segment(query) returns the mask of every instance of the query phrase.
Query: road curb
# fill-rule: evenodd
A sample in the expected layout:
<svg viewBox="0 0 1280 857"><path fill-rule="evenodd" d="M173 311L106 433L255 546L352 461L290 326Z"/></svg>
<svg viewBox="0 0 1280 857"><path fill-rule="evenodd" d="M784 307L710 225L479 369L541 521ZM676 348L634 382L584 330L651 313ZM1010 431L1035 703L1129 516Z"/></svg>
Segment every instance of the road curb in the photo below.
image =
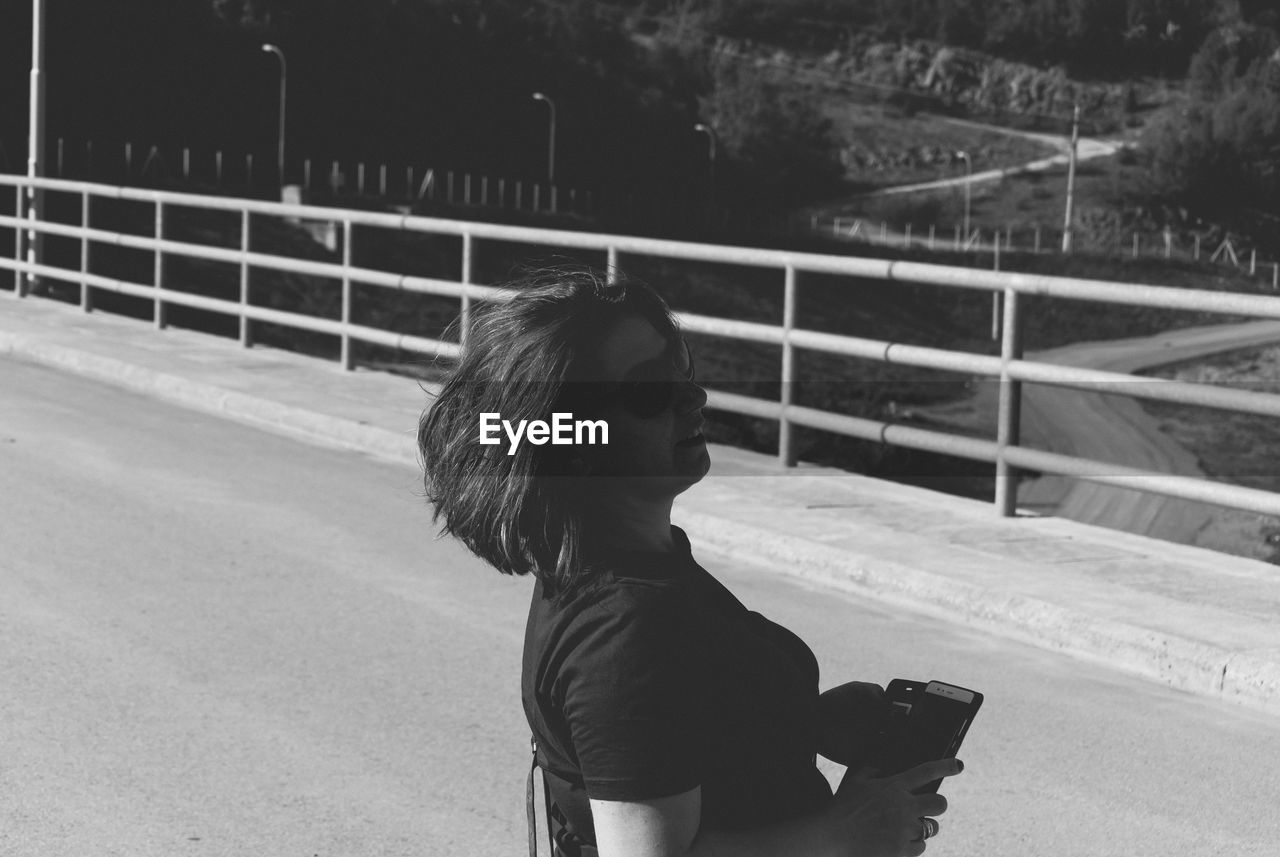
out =
<svg viewBox="0 0 1280 857"><path fill-rule="evenodd" d="M0 332L0 352L34 363L103 381L169 402L322 445L360 452L391 462L419 465L415 440L385 429L288 405L183 377L156 371L123 361L28 337Z"/></svg>
<svg viewBox="0 0 1280 857"><path fill-rule="evenodd" d="M1238 652L1120 622L1098 618L1037 599L966 584L878 556L856 553L712 514L680 509L677 515L697 545L729 559L897 607L953 621L1149 679L1172 688L1237 703L1280 716L1280 649L1270 655L1264 652Z"/></svg>

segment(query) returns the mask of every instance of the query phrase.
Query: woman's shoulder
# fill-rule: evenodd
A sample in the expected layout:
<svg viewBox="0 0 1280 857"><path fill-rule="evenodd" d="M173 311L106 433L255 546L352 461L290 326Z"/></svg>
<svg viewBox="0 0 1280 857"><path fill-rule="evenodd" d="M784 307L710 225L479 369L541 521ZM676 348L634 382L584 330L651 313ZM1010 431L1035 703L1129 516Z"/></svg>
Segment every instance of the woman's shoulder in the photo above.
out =
<svg viewBox="0 0 1280 857"><path fill-rule="evenodd" d="M565 619L589 620L613 616L625 616L635 618L676 614L690 609L697 595L689 580L676 578L651 578L630 576L623 570L604 566L594 571L592 578L568 598L562 600L555 609Z"/></svg>

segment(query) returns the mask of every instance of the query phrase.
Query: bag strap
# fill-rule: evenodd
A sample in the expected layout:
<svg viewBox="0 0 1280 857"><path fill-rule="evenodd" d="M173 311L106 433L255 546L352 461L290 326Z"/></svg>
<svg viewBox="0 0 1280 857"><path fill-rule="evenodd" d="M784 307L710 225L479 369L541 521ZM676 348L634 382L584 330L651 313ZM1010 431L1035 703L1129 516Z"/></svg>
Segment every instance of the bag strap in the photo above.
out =
<svg viewBox="0 0 1280 857"><path fill-rule="evenodd" d="M547 854L551 857L599 857L595 846L577 840L567 828L567 821L560 807L553 803L546 773L543 769L542 782L548 842ZM532 757L526 788L526 807L528 826L529 857L537 857L536 807L534 777L539 765L536 737L532 735L530 741Z"/></svg>
<svg viewBox="0 0 1280 857"><path fill-rule="evenodd" d="M534 790L534 773L537 766L537 750L536 737L531 735L530 744L531 742L532 760L527 780L526 797L526 805L528 825L528 835L529 857L537 857L536 815ZM548 827L550 822L548 818Z"/></svg>

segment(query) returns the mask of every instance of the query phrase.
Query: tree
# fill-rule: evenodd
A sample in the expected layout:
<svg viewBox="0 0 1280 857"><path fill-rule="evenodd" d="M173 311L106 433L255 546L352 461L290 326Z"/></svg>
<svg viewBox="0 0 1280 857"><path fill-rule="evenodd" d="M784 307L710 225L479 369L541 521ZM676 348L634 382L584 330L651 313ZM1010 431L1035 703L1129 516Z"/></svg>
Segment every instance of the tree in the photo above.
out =
<svg viewBox="0 0 1280 857"><path fill-rule="evenodd" d="M1280 35L1268 28L1243 24L1221 28L1212 34L1192 61L1190 103L1170 109L1147 129L1145 143L1152 153L1152 173L1159 193L1200 210L1226 217L1245 207L1280 213Z"/></svg>
<svg viewBox="0 0 1280 857"><path fill-rule="evenodd" d="M722 149L740 178L738 193L748 202L785 203L830 190L843 174L830 122L800 96L793 93L783 94L768 78L766 71L728 58L716 61L711 69L712 89L702 100L703 113L717 130Z"/></svg>

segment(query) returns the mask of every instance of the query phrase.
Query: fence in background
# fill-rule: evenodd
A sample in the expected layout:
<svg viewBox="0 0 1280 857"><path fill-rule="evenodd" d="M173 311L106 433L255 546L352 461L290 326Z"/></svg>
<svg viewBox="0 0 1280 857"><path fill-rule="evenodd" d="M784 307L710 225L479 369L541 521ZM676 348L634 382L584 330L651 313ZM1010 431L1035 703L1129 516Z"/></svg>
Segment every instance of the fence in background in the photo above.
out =
<svg viewBox="0 0 1280 857"><path fill-rule="evenodd" d="M1014 254L1070 253L1101 255L1119 259L1156 259L1228 265L1237 271L1268 280L1273 289L1280 290L1280 262L1237 240L1226 237L1177 232L1167 229L1155 233L1132 230L1113 230L1108 238L1091 237L1085 229L1074 230L1070 250L1063 250L1063 230L1034 227L995 229L970 228L968 235L960 224L948 228L931 225L919 228L910 223L901 226L857 217L824 218L812 215L808 224L810 232L838 239L901 249L958 252L971 252Z"/></svg>
<svg viewBox="0 0 1280 857"><path fill-rule="evenodd" d="M0 216L0 227L14 230L13 258L0 258L0 268L13 272L13 298L26 297L28 278L43 277L79 284L81 308L91 312L96 291L109 291L150 301L156 328L166 327L168 307L184 306L237 318L241 344L252 345L254 323L270 323L339 337L342 367L352 369L351 342L358 341L422 354L457 357L461 345L352 323L353 283L406 292L458 299L464 334L475 301L505 299L500 290L472 282L476 250L488 241L601 253L611 269L626 255L777 270L783 297L782 319L775 325L681 312L684 329L707 335L781 346L781 392L778 402L710 389L708 407L779 422L779 459L794 466L793 427L803 426L852 437L995 464L996 507L1005 516L1015 514L1017 468L1068 476L1108 485L1280 516L1280 494L1034 449L1019 445L1021 384L1035 383L1280 417L1280 395L1238 390L1023 360L1019 300L1026 295L1280 319L1280 297L1216 292L977 270L928 264L501 225L45 179L0 174L0 185L12 188L11 216ZM802 274L843 276L991 292L1001 298L999 357L797 329L796 309ZM794 405L797 349L999 379L1000 396L996 439L968 437ZM454 236L460 241L461 276L455 281L357 267L352 264L356 228ZM249 301L250 271L260 268L340 280L341 318L327 319L255 305ZM341 234L341 262L322 262L254 251L248 246L254 217L335 223ZM236 264L240 273L240 300L224 300L182 291L164 282L167 256ZM241 240L239 249L167 239L166 216L176 208L233 213L239 217ZM93 248L106 245L145 251L154 255L152 282L132 282L92 273ZM95 228L92 222L94 200L126 200L150 206L154 228L146 235ZM60 267L44 263L39 250L41 235L79 240L79 266ZM79 224L50 222L33 216L55 194L79 201Z"/></svg>
<svg viewBox="0 0 1280 857"><path fill-rule="evenodd" d="M1280 262L1239 239L1167 229L1156 232L1114 229L1105 236L1083 227L1073 231L1072 251L1063 251L1063 230L1037 227L971 229L967 235L961 226L902 224L854 216L830 217L732 209L712 204L708 187L684 199L662 199L652 194L592 189L505 176L346 159L304 159L287 173L297 190L298 202L318 199L337 204L357 198L375 198L387 204L411 206L423 202L490 208L528 214L569 214L595 220L607 211L613 220L632 225L652 221L670 224L673 219L703 229L774 238L808 235L918 251L993 253L1032 254L1069 252L1123 259L1157 259L1218 264L1267 280L1280 291ZM279 199L280 187L274 160L242 152L193 152L189 147L164 149L156 145L72 143L58 137L49 171L55 177L174 188L185 184L196 193L207 189ZM0 147L0 170L17 171L18 164L6 164Z"/></svg>

